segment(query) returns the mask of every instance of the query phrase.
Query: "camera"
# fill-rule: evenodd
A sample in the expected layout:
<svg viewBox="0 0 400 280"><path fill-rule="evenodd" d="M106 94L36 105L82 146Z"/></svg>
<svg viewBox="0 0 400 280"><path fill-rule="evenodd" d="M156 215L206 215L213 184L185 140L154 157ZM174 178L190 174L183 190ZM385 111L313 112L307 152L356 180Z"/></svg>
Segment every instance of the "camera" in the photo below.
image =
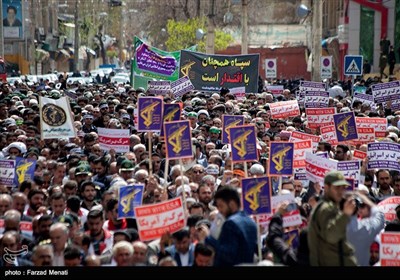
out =
<svg viewBox="0 0 400 280"><path fill-rule="evenodd" d="M356 206L354 211L353 214L354 216L357 213L359 208L364 204L362 200L359 196L352 194L354 195L347 195L344 197L342 199L339 204L340 208L340 210L343 210L344 205L345 201L349 199L349 197L351 197L353 198L355 202L355 206Z"/></svg>

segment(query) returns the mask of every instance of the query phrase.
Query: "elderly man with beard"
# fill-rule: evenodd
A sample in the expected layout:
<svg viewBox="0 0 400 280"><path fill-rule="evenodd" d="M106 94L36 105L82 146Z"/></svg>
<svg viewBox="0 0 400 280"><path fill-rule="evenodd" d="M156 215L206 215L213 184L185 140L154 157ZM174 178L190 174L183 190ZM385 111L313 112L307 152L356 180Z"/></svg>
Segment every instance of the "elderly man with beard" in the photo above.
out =
<svg viewBox="0 0 400 280"><path fill-rule="evenodd" d="M371 189L373 196L378 202L383 200L388 197L393 196L395 195L394 190L391 186L392 178L390 174L389 170L383 169L381 169L376 172L377 184L378 188L373 188Z"/></svg>

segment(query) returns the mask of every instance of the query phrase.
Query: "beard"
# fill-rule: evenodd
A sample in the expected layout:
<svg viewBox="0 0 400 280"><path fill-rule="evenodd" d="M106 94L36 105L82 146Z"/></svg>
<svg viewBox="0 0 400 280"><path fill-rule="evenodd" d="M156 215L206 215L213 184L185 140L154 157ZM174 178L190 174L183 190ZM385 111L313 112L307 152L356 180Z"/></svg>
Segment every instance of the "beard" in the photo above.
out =
<svg viewBox="0 0 400 280"><path fill-rule="evenodd" d="M385 183L384 184L380 184L379 187L380 189L385 190L389 190L390 189L390 185Z"/></svg>
<svg viewBox="0 0 400 280"><path fill-rule="evenodd" d="M31 203L29 204L31 209L32 209L36 212L42 205L42 203L39 203L35 204Z"/></svg>

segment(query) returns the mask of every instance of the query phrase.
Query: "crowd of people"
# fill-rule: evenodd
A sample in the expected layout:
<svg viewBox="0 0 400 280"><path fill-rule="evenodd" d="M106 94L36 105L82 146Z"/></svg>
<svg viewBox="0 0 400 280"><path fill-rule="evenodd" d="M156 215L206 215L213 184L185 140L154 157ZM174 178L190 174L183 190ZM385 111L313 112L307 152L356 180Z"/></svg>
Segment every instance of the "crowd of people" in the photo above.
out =
<svg viewBox="0 0 400 280"><path fill-rule="evenodd" d="M217 92L192 91L177 99L171 94L162 97L165 103L182 103L181 119L190 120L194 158L183 162L184 175L178 160L166 160L166 142L156 133L139 133L134 123L138 97L151 95L142 88L135 89L129 85L101 84L90 85L66 84L66 77L60 75L59 83L45 81L29 86L25 83L0 84L0 160L24 158L37 160L33 177L15 185L0 185L0 230L0 262L2 266L203 266L274 265L366 266L379 264L379 234L384 231L400 231L400 206L396 208L397 218L392 222L385 221L384 214L376 205L387 197L400 196L400 178L398 170L368 170L364 159L358 189L350 193L345 192L348 183L340 172L334 171L326 174L323 185L309 180L298 180L293 177L283 177L272 191L273 196L292 194L303 223L293 227L283 227L284 216L289 212L288 203L280 203L267 226L259 228L254 220L243 212L241 197L241 178L266 176L269 159L269 143L273 141L289 141L291 131L298 131L319 134L319 130L312 131L308 127L304 107L300 111L300 115L285 119L272 119L269 104L279 101L295 100L299 81L274 81L284 86L283 92L275 95L261 87L260 92L246 94L245 100L238 100L226 87ZM175 233L165 232L160 238L147 242L140 240L136 219L118 217L119 188L136 183L145 184L143 204L154 204L185 195L186 226ZM399 143L400 127L400 112L378 104L374 109L368 103L352 102L351 81L327 83L330 90L329 107L335 107L338 113L352 111L359 117L384 117L388 123L386 137L376 141ZM221 142L222 119L224 115L243 115L245 124L253 124L256 130L259 160L232 164L229 144ZM41 139L41 123L39 96L56 99L68 95L76 131L77 138ZM98 128L130 129L129 152L117 154L114 150L104 151L99 143ZM320 140L317 151L327 151L329 157L338 161L351 160L354 149L366 151L367 145L333 144ZM295 246L285 241L285 234L293 229L299 232L299 245ZM366 81L360 79L356 82L369 88L381 80L377 77ZM28 230L20 225L32 225Z"/></svg>

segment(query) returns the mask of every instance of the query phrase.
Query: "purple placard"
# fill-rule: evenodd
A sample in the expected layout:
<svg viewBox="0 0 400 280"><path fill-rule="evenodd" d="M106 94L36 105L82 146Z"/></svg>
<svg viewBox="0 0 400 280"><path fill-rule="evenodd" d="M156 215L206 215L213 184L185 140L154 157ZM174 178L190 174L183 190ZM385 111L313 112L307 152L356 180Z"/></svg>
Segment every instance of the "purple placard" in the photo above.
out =
<svg viewBox="0 0 400 280"><path fill-rule="evenodd" d="M324 108L328 107L329 97L329 93L325 91L306 91L304 99L304 102L305 108Z"/></svg>
<svg viewBox="0 0 400 280"><path fill-rule="evenodd" d="M190 123L188 119L183 121L179 121L169 122L164 124L164 128L166 140L167 147L166 152L166 157L169 159L176 159L189 158L193 157L192 145L191 138L191 134Z"/></svg>
<svg viewBox="0 0 400 280"><path fill-rule="evenodd" d="M339 142L343 142L351 140L357 140L358 136L355 119L354 112L347 112L345 113L336 114L332 117L334 117L335 128L338 141Z"/></svg>
<svg viewBox="0 0 400 280"><path fill-rule="evenodd" d="M13 184L14 179L15 175L15 161L13 160L0 160L0 184L7 186L12 186Z"/></svg>
<svg viewBox="0 0 400 280"><path fill-rule="evenodd" d="M346 180L349 184L350 185L346 187L346 191L354 191L356 189L355 184L355 180L350 178L346 178Z"/></svg>
<svg viewBox="0 0 400 280"><path fill-rule="evenodd" d="M76 94L71 91L67 90L66 92L65 90L65 95L74 100L76 100L78 97Z"/></svg>
<svg viewBox="0 0 400 280"><path fill-rule="evenodd" d="M319 151L320 152L316 152L315 155L322 158L328 159L329 158L328 153L329 152L325 152Z"/></svg>
<svg viewBox="0 0 400 280"><path fill-rule="evenodd" d="M292 247L294 250L298 249L300 242L300 237L298 228L293 230L285 233L284 234L283 238L285 242L286 242L288 246Z"/></svg>
<svg viewBox="0 0 400 280"><path fill-rule="evenodd" d="M316 91L320 90L325 91L326 89L326 83L317 82L307 81L300 81L300 85L299 89L302 91L308 91L306 90L312 91Z"/></svg>
<svg viewBox="0 0 400 280"><path fill-rule="evenodd" d="M247 215L272 214L272 201L271 203L272 192L269 181L269 177L260 177L256 178L246 178L242 179L242 193L243 209Z"/></svg>
<svg viewBox="0 0 400 280"><path fill-rule="evenodd" d="M366 102L370 104L374 103L374 97L372 95L361 93L355 93L353 97L353 99L359 100L363 102L363 103Z"/></svg>
<svg viewBox="0 0 400 280"><path fill-rule="evenodd" d="M148 81L148 87L147 89L148 93L158 95L164 95L168 94L171 90L171 85L170 81Z"/></svg>
<svg viewBox="0 0 400 280"><path fill-rule="evenodd" d="M181 112L180 105L177 103L170 104L166 103L164 103L163 116L163 123L174 121L178 121L180 120ZM164 135L164 127L162 124L160 136L163 137Z"/></svg>
<svg viewBox="0 0 400 280"><path fill-rule="evenodd" d="M191 82L188 76L185 76L171 83L171 89L174 94L174 97L177 98L182 96L186 93L194 89L195 88Z"/></svg>
<svg viewBox="0 0 400 280"><path fill-rule="evenodd" d="M298 180L303 181L308 180L307 173L299 173L295 172L294 175L294 180Z"/></svg>
<svg viewBox="0 0 400 280"><path fill-rule="evenodd" d="M162 117L163 101L161 98L153 97L140 97L138 100L138 132L158 132L161 130L162 122Z"/></svg>
<svg viewBox="0 0 400 280"><path fill-rule="evenodd" d="M339 161L337 164L337 170L341 172L346 178L353 179L354 181L354 186L357 188L359 184L360 176L361 165L361 161L357 160L353 160L351 161Z"/></svg>
<svg viewBox="0 0 400 280"><path fill-rule="evenodd" d="M400 171L400 166L399 162L400 158L400 144L395 143L383 142L377 143L368 143L368 149L367 153L368 161L367 169L384 169L395 170Z"/></svg>
<svg viewBox="0 0 400 280"><path fill-rule="evenodd" d="M372 85L371 87L372 95L373 93L375 103L377 104L389 101L397 100L399 98L400 90L400 81L394 81L392 82L376 84Z"/></svg>
<svg viewBox="0 0 400 280"><path fill-rule="evenodd" d="M170 76L174 73L176 69L178 64L175 58L171 57L161 56L155 52L149 49L149 48L146 44L142 44L136 51L137 63L138 68L144 71L148 71L158 73L163 75Z"/></svg>
<svg viewBox="0 0 400 280"><path fill-rule="evenodd" d="M392 101L392 102L390 107L392 111L396 111L400 110L400 100L396 100Z"/></svg>
<svg viewBox="0 0 400 280"><path fill-rule="evenodd" d="M270 150L269 148L270 154L269 161L268 176L293 176L293 169L294 147L294 143L288 142L270 142Z"/></svg>
<svg viewBox="0 0 400 280"><path fill-rule="evenodd" d="M239 126L230 128L230 143L232 151L232 161L235 162L245 161L258 160L258 156L257 149L255 129L254 125L247 125L245 126Z"/></svg>
<svg viewBox="0 0 400 280"><path fill-rule="evenodd" d="M222 118L223 125L222 136L222 143L229 143L229 129L236 126L243 125L244 123L244 116L223 115Z"/></svg>

